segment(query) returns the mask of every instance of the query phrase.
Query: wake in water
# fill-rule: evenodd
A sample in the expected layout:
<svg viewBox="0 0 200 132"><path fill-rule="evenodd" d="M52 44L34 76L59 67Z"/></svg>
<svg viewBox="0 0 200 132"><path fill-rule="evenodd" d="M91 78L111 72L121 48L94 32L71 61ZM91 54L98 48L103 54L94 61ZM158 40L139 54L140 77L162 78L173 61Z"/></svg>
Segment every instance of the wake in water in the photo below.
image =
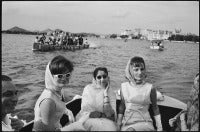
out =
<svg viewBox="0 0 200 132"><path fill-rule="evenodd" d="M88 47L93 48L97 48L99 46L95 43L91 42L89 42L90 46Z"/></svg>
<svg viewBox="0 0 200 132"><path fill-rule="evenodd" d="M89 48L93 48L94 49L102 47L102 45L96 42L88 41L89 45L90 44Z"/></svg>

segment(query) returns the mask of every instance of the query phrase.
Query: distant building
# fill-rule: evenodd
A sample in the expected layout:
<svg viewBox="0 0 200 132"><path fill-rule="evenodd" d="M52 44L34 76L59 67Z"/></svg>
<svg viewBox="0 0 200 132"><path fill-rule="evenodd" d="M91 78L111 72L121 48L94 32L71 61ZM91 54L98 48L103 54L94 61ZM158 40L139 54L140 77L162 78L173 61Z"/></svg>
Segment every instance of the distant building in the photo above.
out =
<svg viewBox="0 0 200 132"><path fill-rule="evenodd" d="M126 30L121 32L121 35L128 35L128 36L133 32L130 30L126 29Z"/></svg>
<svg viewBox="0 0 200 132"><path fill-rule="evenodd" d="M121 32L121 35L128 35L128 37L130 40L133 35L133 37L137 36L141 36L140 39L145 39L149 40L158 39L162 39L166 40L174 33L171 31L160 30L144 29L136 28L133 30L126 30Z"/></svg>
<svg viewBox="0 0 200 132"><path fill-rule="evenodd" d="M100 35L100 38L106 38L106 36L104 35Z"/></svg>

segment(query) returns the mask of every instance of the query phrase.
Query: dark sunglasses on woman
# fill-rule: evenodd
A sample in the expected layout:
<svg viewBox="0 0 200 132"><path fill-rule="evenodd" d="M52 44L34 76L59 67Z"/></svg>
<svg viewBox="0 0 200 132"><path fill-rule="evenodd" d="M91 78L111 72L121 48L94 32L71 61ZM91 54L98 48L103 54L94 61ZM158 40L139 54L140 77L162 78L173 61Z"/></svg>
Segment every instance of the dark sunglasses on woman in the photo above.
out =
<svg viewBox="0 0 200 132"><path fill-rule="evenodd" d="M107 77L107 75L103 75L101 76L97 76L97 79L100 80L101 78L106 79Z"/></svg>

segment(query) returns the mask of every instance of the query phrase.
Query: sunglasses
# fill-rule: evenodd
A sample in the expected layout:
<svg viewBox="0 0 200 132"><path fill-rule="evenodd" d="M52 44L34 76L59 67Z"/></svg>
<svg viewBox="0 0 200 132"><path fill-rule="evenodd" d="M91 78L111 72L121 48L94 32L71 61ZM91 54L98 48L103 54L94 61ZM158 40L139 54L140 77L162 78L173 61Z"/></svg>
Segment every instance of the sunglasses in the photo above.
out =
<svg viewBox="0 0 200 132"><path fill-rule="evenodd" d="M1 95L4 97L10 97L14 96L18 94L18 90L14 91L11 91L9 90L5 92Z"/></svg>
<svg viewBox="0 0 200 132"><path fill-rule="evenodd" d="M97 79L100 80L101 78L106 79L107 77L107 75L103 75L101 76L97 76Z"/></svg>
<svg viewBox="0 0 200 132"><path fill-rule="evenodd" d="M68 74L61 74L53 75L56 77L60 79L66 77L64 78L69 78L71 75L71 73L66 73Z"/></svg>

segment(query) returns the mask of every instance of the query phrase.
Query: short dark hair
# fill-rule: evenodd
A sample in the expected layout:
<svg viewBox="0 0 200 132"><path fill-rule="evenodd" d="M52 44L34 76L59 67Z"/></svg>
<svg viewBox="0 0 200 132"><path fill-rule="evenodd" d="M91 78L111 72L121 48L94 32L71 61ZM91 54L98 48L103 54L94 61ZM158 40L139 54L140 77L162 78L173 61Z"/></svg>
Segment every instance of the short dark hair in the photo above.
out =
<svg viewBox="0 0 200 132"><path fill-rule="evenodd" d="M12 81L12 80L9 76L5 75L1 75L2 82L3 81Z"/></svg>
<svg viewBox="0 0 200 132"><path fill-rule="evenodd" d="M143 58L138 56L136 56L132 58L131 61L131 65L136 64L140 64L140 63L144 64L144 69L145 67L145 63Z"/></svg>
<svg viewBox="0 0 200 132"><path fill-rule="evenodd" d="M94 70L93 75L93 77L96 78L98 71L104 71L108 76L108 71L106 67L98 67Z"/></svg>
<svg viewBox="0 0 200 132"><path fill-rule="evenodd" d="M73 70L73 63L71 61L60 55L59 55L55 57L54 57L50 63L49 68L52 75L61 74L62 74L67 71L72 72Z"/></svg>

